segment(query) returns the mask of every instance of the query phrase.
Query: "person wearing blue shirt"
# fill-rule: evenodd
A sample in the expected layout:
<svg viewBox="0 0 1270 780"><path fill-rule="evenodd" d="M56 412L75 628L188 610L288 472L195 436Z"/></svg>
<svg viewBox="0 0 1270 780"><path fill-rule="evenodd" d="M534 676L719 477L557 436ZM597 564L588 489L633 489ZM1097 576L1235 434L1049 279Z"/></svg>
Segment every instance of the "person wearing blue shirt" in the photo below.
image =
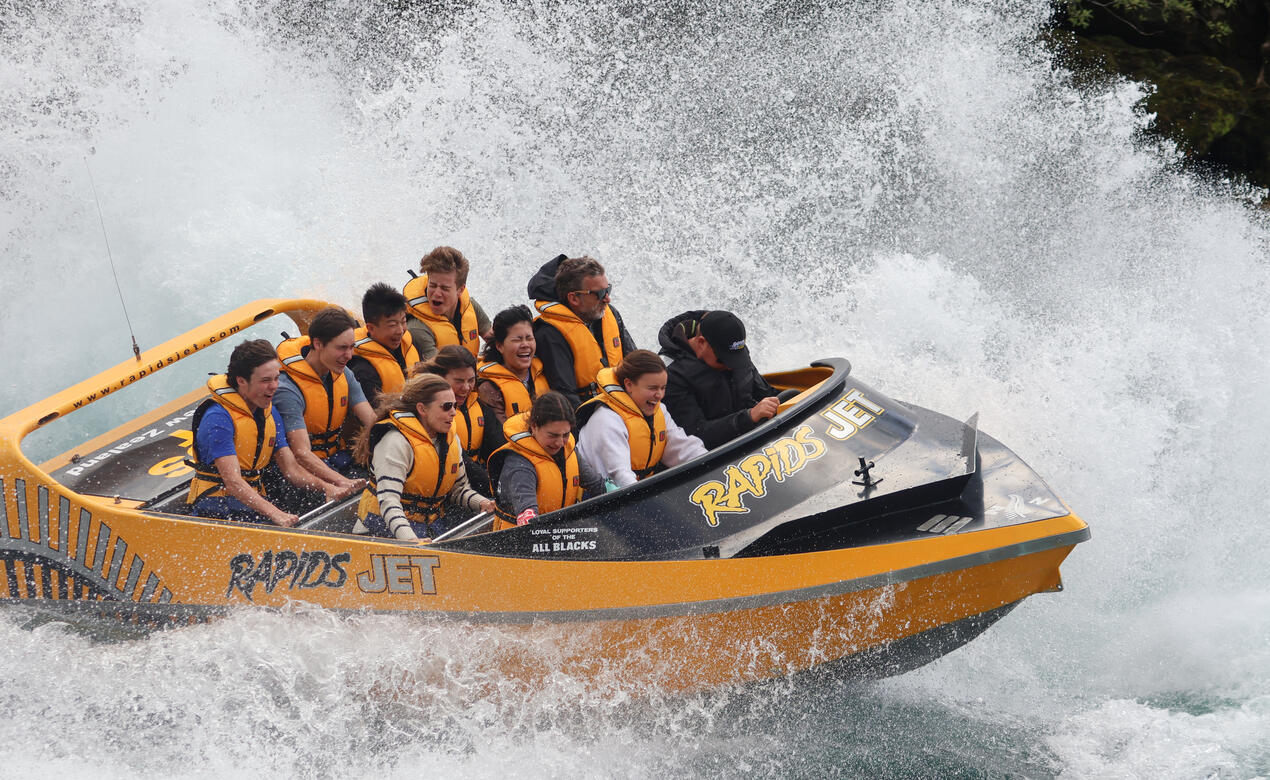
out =
<svg viewBox="0 0 1270 780"><path fill-rule="evenodd" d="M282 421L283 429L291 432L294 439L296 433L303 431L307 434L305 419L306 402L302 392L293 379L282 372L274 398L274 407ZM371 408L369 402L351 369L345 366L342 373L348 383L348 404L356 412L361 404L365 404L367 408ZM322 459L325 464L333 470L341 473L348 470L352 464L351 449L342 449L330 457ZM317 473L316 468L309 469Z"/></svg>
<svg viewBox="0 0 1270 780"><path fill-rule="evenodd" d="M199 407L194 416L194 441L191 464L195 471L188 500L195 515L247 522L272 523L286 527L294 526L300 518L276 505L265 494L261 477L266 467L273 463L287 481L300 488L321 492L328 501L339 500L362 488L364 482L355 480L346 486L325 481L303 470L293 455L287 439L282 416L272 402L278 387L281 366L271 345L263 339L241 343L233 350L226 375L214 377L207 383L212 396Z"/></svg>

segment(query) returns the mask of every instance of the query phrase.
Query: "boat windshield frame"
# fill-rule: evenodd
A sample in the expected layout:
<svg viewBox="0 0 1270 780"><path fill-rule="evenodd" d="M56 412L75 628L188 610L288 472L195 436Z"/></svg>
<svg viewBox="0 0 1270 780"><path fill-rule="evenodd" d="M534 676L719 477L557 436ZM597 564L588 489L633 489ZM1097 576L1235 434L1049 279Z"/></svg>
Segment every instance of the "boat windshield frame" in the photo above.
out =
<svg viewBox="0 0 1270 780"><path fill-rule="evenodd" d="M200 354L209 347L234 337L272 317L285 314L293 321L301 334L305 334L314 316L323 309L337 305L320 299L294 298L290 299L261 299L246 304L142 352L138 357L124 361L27 407L0 419L0 464L8 463L81 496L87 497L50 475L70 456L69 452L38 465L27 456L21 445L26 437L47 425L106 398L183 360ZM359 323L361 318L350 312Z"/></svg>

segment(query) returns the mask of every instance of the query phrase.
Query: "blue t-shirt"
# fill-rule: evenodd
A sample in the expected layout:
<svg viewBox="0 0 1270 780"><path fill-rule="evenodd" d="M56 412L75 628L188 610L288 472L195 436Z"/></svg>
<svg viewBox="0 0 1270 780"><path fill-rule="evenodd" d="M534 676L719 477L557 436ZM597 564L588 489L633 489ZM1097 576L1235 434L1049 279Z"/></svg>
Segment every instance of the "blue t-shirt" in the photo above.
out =
<svg viewBox="0 0 1270 780"><path fill-rule="evenodd" d="M206 463L211 464L219 457L237 455L235 444L234 427L230 413L218 404L214 404L201 417L195 437L197 451ZM282 419L276 404L271 411L276 427L277 433L274 447L275 451L288 446Z"/></svg>
<svg viewBox="0 0 1270 780"><path fill-rule="evenodd" d="M281 413L287 431L297 430L306 428L304 420L305 404L303 393L288 374L284 373L279 377L279 386L273 398L274 409ZM349 409L367 400L360 384L350 369L346 365L343 372L348 384L348 401Z"/></svg>

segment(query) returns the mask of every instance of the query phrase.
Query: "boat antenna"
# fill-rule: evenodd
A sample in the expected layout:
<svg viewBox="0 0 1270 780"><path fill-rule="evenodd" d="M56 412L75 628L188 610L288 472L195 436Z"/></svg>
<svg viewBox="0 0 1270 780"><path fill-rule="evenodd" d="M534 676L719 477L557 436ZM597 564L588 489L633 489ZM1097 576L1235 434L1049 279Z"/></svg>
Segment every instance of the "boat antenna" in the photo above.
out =
<svg viewBox="0 0 1270 780"><path fill-rule="evenodd" d="M104 217L87 157L83 157L97 209L112 272L132 343L132 351L137 361L141 361L141 352L136 340L127 311L109 243L105 224Z"/></svg>

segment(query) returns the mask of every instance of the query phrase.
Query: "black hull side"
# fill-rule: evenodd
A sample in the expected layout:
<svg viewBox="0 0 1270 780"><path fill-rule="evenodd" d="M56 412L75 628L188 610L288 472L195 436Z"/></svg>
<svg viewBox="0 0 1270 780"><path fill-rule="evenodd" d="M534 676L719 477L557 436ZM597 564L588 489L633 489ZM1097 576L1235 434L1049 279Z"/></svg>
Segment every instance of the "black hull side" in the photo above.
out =
<svg viewBox="0 0 1270 780"><path fill-rule="evenodd" d="M861 528L860 522L885 518L881 531L893 533L895 524L918 526L942 507L959 503L976 474L976 428L949 417L896 401L851 376L848 362L831 358L812 365L834 371L798 405L706 455L618 490L542 516L531 525L440 541L436 548L501 557L604 561L732 558L778 528L762 549L745 552L748 556L831 549L873 542L879 528ZM871 486L860 488L854 472L861 460L876 462Z"/></svg>
<svg viewBox="0 0 1270 780"><path fill-rule="evenodd" d="M976 638L1015 608L1022 601L1017 601L992 610L968 617L888 644L877 646L847 657L822 664L812 669L792 675L798 680L875 680L907 673L958 649Z"/></svg>

